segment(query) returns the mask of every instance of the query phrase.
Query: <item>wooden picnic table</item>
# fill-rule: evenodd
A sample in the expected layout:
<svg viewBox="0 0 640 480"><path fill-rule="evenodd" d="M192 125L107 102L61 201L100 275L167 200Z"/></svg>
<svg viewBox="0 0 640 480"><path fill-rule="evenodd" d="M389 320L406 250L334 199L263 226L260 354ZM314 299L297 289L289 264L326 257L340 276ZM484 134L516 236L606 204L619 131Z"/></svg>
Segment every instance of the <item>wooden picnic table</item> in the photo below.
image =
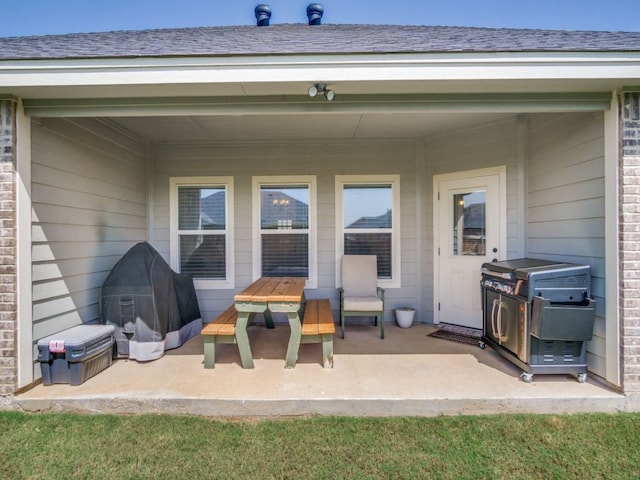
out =
<svg viewBox="0 0 640 480"><path fill-rule="evenodd" d="M238 318L236 326L236 336L239 349L245 348L249 355L245 355L249 360L243 363L243 368L250 368L254 367L246 329L250 315L263 312L267 328L274 328L271 313L286 313L291 330L286 357L285 368L294 368L296 364L301 337L301 320L305 301L304 290L306 279L301 277L261 277L234 297L235 307L238 312Z"/></svg>

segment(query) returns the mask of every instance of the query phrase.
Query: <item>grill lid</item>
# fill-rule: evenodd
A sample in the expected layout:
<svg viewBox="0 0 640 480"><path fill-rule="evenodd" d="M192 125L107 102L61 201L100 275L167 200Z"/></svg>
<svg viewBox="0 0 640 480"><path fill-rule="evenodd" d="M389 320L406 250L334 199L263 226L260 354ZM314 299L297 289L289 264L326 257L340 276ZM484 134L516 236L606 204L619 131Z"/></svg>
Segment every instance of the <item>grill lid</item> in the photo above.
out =
<svg viewBox="0 0 640 480"><path fill-rule="evenodd" d="M494 271L505 273L515 271L513 270L527 269L558 264L559 262L530 258L519 258L521 259L516 259L494 262L490 263L486 263L481 267Z"/></svg>
<svg viewBox="0 0 640 480"><path fill-rule="evenodd" d="M482 285L508 293L513 293L518 296L526 297L530 300L535 296L541 296L553 302L579 302L590 296L590 267L586 265L580 265L568 263L526 258L518 259L483 264L482 269L483 278Z"/></svg>
<svg viewBox="0 0 640 480"><path fill-rule="evenodd" d="M563 262L559 262L530 258L515 259L496 262L486 263L482 265L482 272L494 276L513 281L520 280L528 280L531 275L536 273L543 274L547 272L576 269L577 265Z"/></svg>
<svg viewBox="0 0 640 480"><path fill-rule="evenodd" d="M564 265L566 264L551 261L531 258L519 258L521 259L516 259L487 263L482 264L482 270L492 273L496 273L503 277L507 274L513 277L516 273L516 271L525 273L537 269L545 269L551 266Z"/></svg>

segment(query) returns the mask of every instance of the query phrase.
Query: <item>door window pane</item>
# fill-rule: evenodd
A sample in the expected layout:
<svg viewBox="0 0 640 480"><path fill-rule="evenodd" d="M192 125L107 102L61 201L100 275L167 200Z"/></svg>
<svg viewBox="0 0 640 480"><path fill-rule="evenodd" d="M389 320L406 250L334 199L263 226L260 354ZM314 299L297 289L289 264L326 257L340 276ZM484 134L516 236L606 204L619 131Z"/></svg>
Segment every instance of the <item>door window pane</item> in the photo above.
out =
<svg viewBox="0 0 640 480"><path fill-rule="evenodd" d="M482 190L470 192L454 194L452 198L453 204L453 226L452 230L453 240L453 255L476 256L486 256L486 219L485 215L486 203L486 192Z"/></svg>

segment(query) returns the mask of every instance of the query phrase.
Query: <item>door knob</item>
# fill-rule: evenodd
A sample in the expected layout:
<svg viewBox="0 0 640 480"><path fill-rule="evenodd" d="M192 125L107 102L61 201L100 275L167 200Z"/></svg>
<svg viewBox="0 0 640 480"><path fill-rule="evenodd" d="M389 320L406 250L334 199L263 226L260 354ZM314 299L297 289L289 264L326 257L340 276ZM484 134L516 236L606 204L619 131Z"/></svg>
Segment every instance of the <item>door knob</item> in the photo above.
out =
<svg viewBox="0 0 640 480"><path fill-rule="evenodd" d="M498 249L495 247L492 249L493 253L497 253Z"/></svg>

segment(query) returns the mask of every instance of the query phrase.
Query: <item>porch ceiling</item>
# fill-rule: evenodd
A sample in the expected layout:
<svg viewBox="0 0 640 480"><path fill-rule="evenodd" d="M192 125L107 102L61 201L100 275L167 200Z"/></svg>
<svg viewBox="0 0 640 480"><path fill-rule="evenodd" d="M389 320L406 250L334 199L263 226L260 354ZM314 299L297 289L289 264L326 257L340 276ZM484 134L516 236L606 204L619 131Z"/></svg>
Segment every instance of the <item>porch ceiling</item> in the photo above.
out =
<svg viewBox="0 0 640 480"><path fill-rule="evenodd" d="M334 114L316 115L298 114L276 115L190 116L144 117L112 117L108 121L152 143L220 142L225 141L274 141L311 139L318 140L335 139L418 138L437 134L457 128L466 128L479 124L496 121L510 117L511 113L426 113L360 114Z"/></svg>
<svg viewBox="0 0 640 480"><path fill-rule="evenodd" d="M288 96L284 95L209 97L132 97L75 99L24 99L25 113L39 117L87 117L102 118L116 128L123 129L151 143L184 143L189 142L314 140L333 139L422 138L448 131L501 120L523 113L606 110L610 104L610 94L605 92L556 93L432 94L348 95L337 91L338 98L331 103L324 99L298 95Z"/></svg>

